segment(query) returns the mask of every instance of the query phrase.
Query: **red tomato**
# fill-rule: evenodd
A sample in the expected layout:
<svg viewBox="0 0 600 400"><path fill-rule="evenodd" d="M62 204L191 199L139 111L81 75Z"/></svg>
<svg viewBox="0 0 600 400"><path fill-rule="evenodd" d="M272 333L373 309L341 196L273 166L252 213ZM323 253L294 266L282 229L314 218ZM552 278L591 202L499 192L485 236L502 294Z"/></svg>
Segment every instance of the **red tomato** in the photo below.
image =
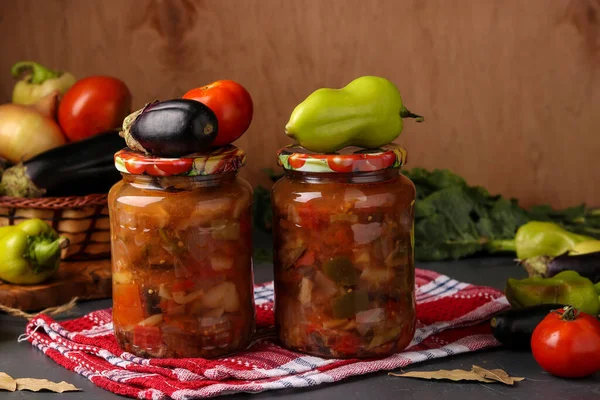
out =
<svg viewBox="0 0 600 400"><path fill-rule="evenodd" d="M104 76L92 76L77 81L65 94L59 105L58 114L58 121L66 137L72 141L80 140L114 128L121 127L124 119L131 111L132 103L132 96L125 83L116 78Z"/></svg>
<svg viewBox="0 0 600 400"><path fill-rule="evenodd" d="M301 154L292 154L288 159L289 164L292 169L299 169L305 165L306 161L305 156Z"/></svg>
<svg viewBox="0 0 600 400"><path fill-rule="evenodd" d="M347 157L337 156L329 156L327 159L328 165L333 171L338 172L352 172L353 166L355 160L346 156Z"/></svg>
<svg viewBox="0 0 600 400"><path fill-rule="evenodd" d="M585 313L580 313L572 307L566 310L554 311L547 315L535 329L532 336L531 345L533 355L538 364L546 371L556 376L567 378L576 378L588 376L600 370L600 322L593 317Z"/></svg>
<svg viewBox="0 0 600 400"><path fill-rule="evenodd" d="M212 144L216 147L223 146L231 143L238 139L248 128L251 122L253 114L253 104L251 96L245 88L237 82L229 80L219 80L208 85L193 89L184 94L183 99L192 99L200 102L209 107L215 114L218 120L218 135Z"/></svg>

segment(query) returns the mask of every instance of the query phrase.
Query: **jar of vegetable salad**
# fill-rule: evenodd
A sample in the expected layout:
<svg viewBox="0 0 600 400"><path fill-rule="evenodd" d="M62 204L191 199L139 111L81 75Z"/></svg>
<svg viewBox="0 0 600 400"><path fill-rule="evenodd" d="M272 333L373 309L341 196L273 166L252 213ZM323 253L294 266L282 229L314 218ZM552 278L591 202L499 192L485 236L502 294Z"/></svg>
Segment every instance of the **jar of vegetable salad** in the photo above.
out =
<svg viewBox="0 0 600 400"><path fill-rule="evenodd" d="M142 357L215 357L243 349L248 345L255 326L252 261L251 218L252 187L235 175L245 161L245 152L233 146L227 146L208 154L195 154L184 158L171 159L148 156L126 149L115 154L115 165L124 177L109 192L112 253L113 287L113 321L116 338L122 349Z"/></svg>
<svg viewBox="0 0 600 400"><path fill-rule="evenodd" d="M376 150L348 147L334 154L316 154L295 146L283 148L279 153L279 162L286 174L276 183L272 191L275 258L275 318L279 339L288 348L323 357L344 358L365 358L386 356L404 349L413 338L415 326L413 232L415 188L412 182L399 172L406 159L406 151L397 145L388 145Z"/></svg>

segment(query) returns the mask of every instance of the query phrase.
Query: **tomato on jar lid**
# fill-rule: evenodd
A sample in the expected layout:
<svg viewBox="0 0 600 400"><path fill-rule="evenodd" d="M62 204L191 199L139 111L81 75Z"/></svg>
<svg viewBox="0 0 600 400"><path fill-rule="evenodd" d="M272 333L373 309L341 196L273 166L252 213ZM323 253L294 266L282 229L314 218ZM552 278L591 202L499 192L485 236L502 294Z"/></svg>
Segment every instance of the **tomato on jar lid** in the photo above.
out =
<svg viewBox="0 0 600 400"><path fill-rule="evenodd" d="M293 145L287 146L281 149L278 154L278 164L286 170L306 172L327 173L340 173L367 172L378 171L391 168L399 168L406 163L407 152L403 147L394 144L391 144L375 149L366 149L358 147L347 147L337 152L325 154L312 152L298 145Z"/></svg>
<svg viewBox="0 0 600 400"><path fill-rule="evenodd" d="M243 150L232 145L228 145L211 152L203 153L195 153L184 157L176 158L165 158L142 154L127 148L120 151L115 154L115 167L122 173L133 175L168 176L197 176L219 174L236 171L244 165L246 160L246 155Z"/></svg>

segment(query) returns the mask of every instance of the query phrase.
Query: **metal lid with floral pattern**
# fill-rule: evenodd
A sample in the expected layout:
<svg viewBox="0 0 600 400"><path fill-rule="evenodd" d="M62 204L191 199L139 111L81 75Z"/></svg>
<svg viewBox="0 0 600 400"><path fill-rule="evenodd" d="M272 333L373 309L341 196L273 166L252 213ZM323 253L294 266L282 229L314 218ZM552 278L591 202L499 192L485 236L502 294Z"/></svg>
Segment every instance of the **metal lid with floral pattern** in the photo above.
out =
<svg viewBox="0 0 600 400"><path fill-rule="evenodd" d="M290 145L283 148L278 152L278 164L286 170L300 171L305 172L330 173L366 172L382 170L390 168L399 168L406 163L407 153L403 147L395 144L389 144L376 149L368 149L357 147L347 147L337 152L328 154L316 153L310 151L298 145Z"/></svg>
<svg viewBox="0 0 600 400"><path fill-rule="evenodd" d="M242 149L231 145L227 145L210 152L202 153L195 153L184 157L176 158L164 158L143 154L128 148L122 149L114 155L116 169L122 173L136 175L165 176L197 176L219 174L236 171L244 165L246 160L246 154Z"/></svg>

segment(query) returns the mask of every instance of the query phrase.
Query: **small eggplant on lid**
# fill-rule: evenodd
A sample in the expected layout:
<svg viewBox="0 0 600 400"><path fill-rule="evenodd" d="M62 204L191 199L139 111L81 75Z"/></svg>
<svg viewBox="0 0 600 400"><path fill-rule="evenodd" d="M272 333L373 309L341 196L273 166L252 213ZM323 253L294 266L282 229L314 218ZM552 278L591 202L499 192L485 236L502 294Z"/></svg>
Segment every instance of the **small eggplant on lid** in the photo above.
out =
<svg viewBox="0 0 600 400"><path fill-rule="evenodd" d="M181 99L177 99L159 102L157 101L149 104L125 118L120 135L124 138L129 148L150 155L175 158L198 152L204 151L210 148L218 133L218 121L216 115L209 107L195 100Z"/></svg>

